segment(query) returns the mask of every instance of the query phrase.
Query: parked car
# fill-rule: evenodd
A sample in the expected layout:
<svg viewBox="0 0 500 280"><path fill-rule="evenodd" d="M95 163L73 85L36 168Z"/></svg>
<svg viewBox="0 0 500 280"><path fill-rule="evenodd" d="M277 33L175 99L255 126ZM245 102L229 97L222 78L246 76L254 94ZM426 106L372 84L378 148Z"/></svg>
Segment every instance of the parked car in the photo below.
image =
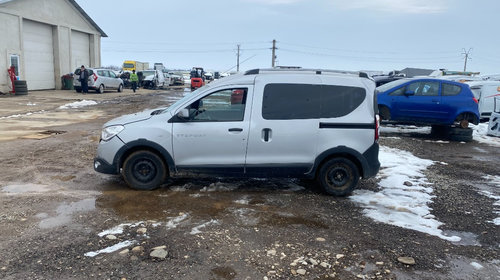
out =
<svg viewBox="0 0 500 280"><path fill-rule="evenodd" d="M466 82L470 87L471 90L478 102L479 111L481 119L488 120L495 108L495 101L498 109L500 109L500 81L472 81L470 82Z"/></svg>
<svg viewBox="0 0 500 280"><path fill-rule="evenodd" d="M165 86L166 82L165 77L163 74L160 70L143 70L145 71L140 71L137 73L139 77L139 86L146 88L154 89L158 88L162 88Z"/></svg>
<svg viewBox="0 0 500 280"><path fill-rule="evenodd" d="M93 168L99 172L109 174L122 174L129 186L136 189L154 189L161 185L167 178L189 174L202 174L212 176L260 177L292 177L315 178L327 193L335 195L347 195L355 188L360 177L367 178L377 175L380 165L378 158L378 124L374 94L375 84L367 75L349 74L319 70L306 71L273 69L263 70L256 69L211 83L193 94L188 95L168 108L162 108L125 116L109 121L104 125Z"/></svg>
<svg viewBox="0 0 500 280"><path fill-rule="evenodd" d="M112 70L106 69L97 69L87 68L86 70L89 72L88 85L89 90L95 90L99 93L103 93L106 89L115 89L119 92L123 92L124 83L122 79L115 74ZM77 92L82 92L81 85L79 78L81 69L77 68L74 72L74 76L73 85Z"/></svg>
<svg viewBox="0 0 500 280"><path fill-rule="evenodd" d="M460 136L452 140L468 141L472 140L472 129L467 129L470 123L479 124L479 119L478 102L472 93L468 85L452 81L428 78L418 78L416 79L403 79L391 82L377 87L377 98L380 117L384 120L401 123L407 123L429 125L433 126L434 131L439 131L443 136L449 132ZM449 130L451 126L455 126L458 128ZM441 133L445 129L446 133Z"/></svg>
<svg viewBox="0 0 500 280"><path fill-rule="evenodd" d="M169 72L169 74L171 78L171 85L184 85L184 79L182 75L182 73Z"/></svg>
<svg viewBox="0 0 500 280"><path fill-rule="evenodd" d="M375 82L377 87L390 82L397 80L406 78L404 74L398 74L394 75L383 75L373 76L373 78Z"/></svg>

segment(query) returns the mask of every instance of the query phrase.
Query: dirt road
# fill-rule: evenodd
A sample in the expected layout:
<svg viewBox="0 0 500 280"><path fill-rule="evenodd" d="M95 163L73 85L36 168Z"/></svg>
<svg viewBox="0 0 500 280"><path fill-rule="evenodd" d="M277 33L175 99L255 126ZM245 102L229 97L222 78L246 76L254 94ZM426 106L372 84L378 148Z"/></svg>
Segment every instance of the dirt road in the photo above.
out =
<svg viewBox="0 0 500 280"><path fill-rule="evenodd" d="M172 180L162 188L151 192L129 190L121 178L93 172L92 162L99 139L101 125L112 117L171 104L185 93L181 90L137 95L122 95L104 98L90 94L84 97L54 99L41 110L28 108L33 114L0 115L0 206L0 279L347 279L500 279L500 234L498 220L500 209L500 143L493 139L489 142L456 143L433 139L421 128L388 127L382 130L381 147L382 170L377 178L363 181L352 197L338 198L325 195L310 182L292 179L248 179L188 178ZM64 108L60 107L82 100L92 100L96 103ZM410 207L402 205L406 198ZM44 104L42 99L32 103Z"/></svg>

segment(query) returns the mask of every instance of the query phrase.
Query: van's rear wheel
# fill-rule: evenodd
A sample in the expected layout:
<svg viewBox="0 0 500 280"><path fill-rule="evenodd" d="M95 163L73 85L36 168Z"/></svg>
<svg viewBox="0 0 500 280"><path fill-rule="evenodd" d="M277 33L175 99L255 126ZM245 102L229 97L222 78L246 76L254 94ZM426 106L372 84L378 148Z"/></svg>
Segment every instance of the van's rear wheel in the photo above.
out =
<svg viewBox="0 0 500 280"><path fill-rule="evenodd" d="M332 195L339 196L344 196L350 194L356 186L359 180L360 175L357 166L351 161L345 158L333 158L324 163L321 167L318 174L317 178L318 182L325 192Z"/></svg>
<svg viewBox="0 0 500 280"><path fill-rule="evenodd" d="M162 159L154 153L149 151L138 151L133 153L125 160L122 171L122 175L127 184L132 188L140 190L151 190L157 188L166 180L167 172L166 167Z"/></svg>

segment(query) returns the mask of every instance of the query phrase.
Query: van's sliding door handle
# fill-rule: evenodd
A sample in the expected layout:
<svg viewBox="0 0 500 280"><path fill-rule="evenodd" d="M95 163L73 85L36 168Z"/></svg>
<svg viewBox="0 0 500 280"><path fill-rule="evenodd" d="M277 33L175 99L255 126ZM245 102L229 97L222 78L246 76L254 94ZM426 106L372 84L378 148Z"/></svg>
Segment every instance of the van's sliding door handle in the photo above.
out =
<svg viewBox="0 0 500 280"><path fill-rule="evenodd" d="M228 131L231 132L241 132L244 130L241 128L229 128Z"/></svg>
<svg viewBox="0 0 500 280"><path fill-rule="evenodd" d="M272 138L272 130L268 128L266 128L262 130L262 138L264 142L270 142Z"/></svg>

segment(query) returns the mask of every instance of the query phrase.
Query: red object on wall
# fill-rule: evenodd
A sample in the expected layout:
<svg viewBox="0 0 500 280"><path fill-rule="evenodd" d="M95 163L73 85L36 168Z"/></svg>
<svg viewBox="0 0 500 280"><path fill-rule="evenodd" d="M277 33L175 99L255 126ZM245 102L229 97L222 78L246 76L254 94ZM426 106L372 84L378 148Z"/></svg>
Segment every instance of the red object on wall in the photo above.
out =
<svg viewBox="0 0 500 280"><path fill-rule="evenodd" d="M15 71L15 67L13 66L11 66L8 70L9 77L11 81L12 85L12 91L9 92L11 93L15 93L15 87L14 82L16 79Z"/></svg>

